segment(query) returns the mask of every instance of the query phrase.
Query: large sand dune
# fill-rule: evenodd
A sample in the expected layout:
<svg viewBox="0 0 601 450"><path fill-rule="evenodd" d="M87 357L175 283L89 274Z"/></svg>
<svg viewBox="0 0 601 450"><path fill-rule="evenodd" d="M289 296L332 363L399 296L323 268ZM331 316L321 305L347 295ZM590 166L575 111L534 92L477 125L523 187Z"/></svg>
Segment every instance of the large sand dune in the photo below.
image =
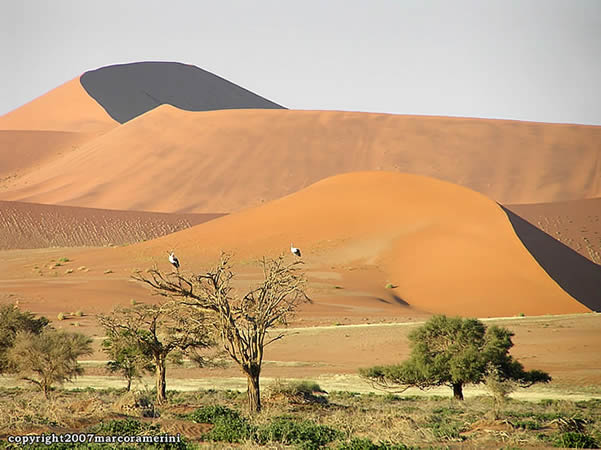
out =
<svg viewBox="0 0 601 450"><path fill-rule="evenodd" d="M27 130L60 131L95 133L105 132L118 125L105 111L83 88L78 77L77 77L22 106L0 117L0 130Z"/></svg>
<svg viewBox="0 0 601 450"><path fill-rule="evenodd" d="M214 260L221 250L233 251L240 263L265 255L287 252L291 241L303 250L305 260L312 269L330 270L335 266L344 272L347 268L375 265L385 272L390 282L398 286L395 291L400 304L406 303L419 310L452 314L483 316L585 312L587 308L567 294L551 279L522 245L503 210L496 204L482 195L459 186L426 177L392 172L361 172L328 178L294 194L258 207L220 218L162 238L117 250L101 257L114 262L136 261L137 266L164 259L165 249L176 248L185 270L202 266Z"/></svg>
<svg viewBox="0 0 601 450"><path fill-rule="evenodd" d="M196 225L220 216L208 214L170 214L124 211L102 210L98 209L0 201L0 250L39 248L120 245L149 240Z"/></svg>
<svg viewBox="0 0 601 450"><path fill-rule="evenodd" d="M195 66L173 62L140 62L125 64L113 65L86 72L81 77L81 83L88 93L118 122L124 123L163 104L169 104L181 109L192 111L203 111L224 109L267 108L281 109L281 106L213 74Z"/></svg>
<svg viewBox="0 0 601 450"><path fill-rule="evenodd" d="M1 199L114 209L166 212L230 212L257 205L297 191L325 177L351 171L384 169L428 175L469 187L503 203L552 201L601 195L601 127L514 122L510 121L407 116L340 112L253 110L190 112L163 105L101 136L78 150L53 161L28 175L12 181L9 190L1 193Z"/></svg>

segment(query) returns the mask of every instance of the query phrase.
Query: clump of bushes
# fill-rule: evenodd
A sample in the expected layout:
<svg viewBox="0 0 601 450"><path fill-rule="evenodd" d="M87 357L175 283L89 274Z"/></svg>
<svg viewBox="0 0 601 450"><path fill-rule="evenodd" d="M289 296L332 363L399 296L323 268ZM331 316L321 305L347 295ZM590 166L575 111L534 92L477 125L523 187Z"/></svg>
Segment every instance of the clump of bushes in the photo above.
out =
<svg viewBox="0 0 601 450"><path fill-rule="evenodd" d="M288 381L276 380L274 384L270 387L268 391L270 399L284 398L288 402L297 404L310 403L316 403L325 404L329 401L323 395L328 393L320 387L317 383L310 381Z"/></svg>
<svg viewBox="0 0 601 450"><path fill-rule="evenodd" d="M208 433L203 434L203 439L213 441L223 441L233 443L237 443L251 438L254 432L254 428L248 423L247 419L243 417L236 411L226 407L218 405L211 405L200 408L189 414L188 418L197 423L206 423L215 425Z"/></svg>
<svg viewBox="0 0 601 450"><path fill-rule="evenodd" d="M298 422L291 418L285 417L279 417L267 424L256 431L255 441L263 446L269 442L279 442L288 445L297 445L303 449L319 449L333 441L342 437L342 433L336 429L323 425L319 425L307 420Z"/></svg>
<svg viewBox="0 0 601 450"><path fill-rule="evenodd" d="M403 444L396 444L385 441L377 443L377 444L366 438L354 438L348 442L343 443L337 448L340 450L407 450L411 448Z"/></svg>
<svg viewBox="0 0 601 450"><path fill-rule="evenodd" d="M190 414L188 418L197 423L205 423L214 424L213 428L201 437L206 440L236 443L251 440L258 444L264 445L270 442L277 442L288 445L297 445L304 449L318 449L342 437L342 433L336 429L323 425L319 425L307 420L297 421L289 417L280 417L273 420L266 425L258 426L253 425L237 411L219 405L203 406Z"/></svg>
<svg viewBox="0 0 601 450"><path fill-rule="evenodd" d="M558 434L553 441L554 446L564 448L586 448L590 449L599 448L597 443L595 439L589 435L585 433L578 432L572 431L571 431Z"/></svg>

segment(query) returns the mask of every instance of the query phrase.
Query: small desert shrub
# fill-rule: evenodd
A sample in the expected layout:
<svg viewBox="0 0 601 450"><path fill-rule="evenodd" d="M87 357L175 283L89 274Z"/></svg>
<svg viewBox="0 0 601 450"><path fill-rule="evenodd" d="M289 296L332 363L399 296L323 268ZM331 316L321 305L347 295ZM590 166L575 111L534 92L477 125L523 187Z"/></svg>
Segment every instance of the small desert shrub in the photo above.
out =
<svg viewBox="0 0 601 450"><path fill-rule="evenodd" d="M131 391L126 391L123 395L119 397L113 405L113 410L122 414L133 415L140 417L157 417L157 412L154 407L153 403L149 397L143 393Z"/></svg>
<svg viewBox="0 0 601 450"><path fill-rule="evenodd" d="M84 314L83 313L81 310L77 310L79 311L76 311L74 315L78 317L83 317Z"/></svg>
<svg viewBox="0 0 601 450"><path fill-rule="evenodd" d="M387 283L385 286L386 289L392 289L397 287L392 283Z"/></svg>
<svg viewBox="0 0 601 450"><path fill-rule="evenodd" d="M586 433L573 432L567 432L557 435L553 441L554 446L564 448L598 448L597 441Z"/></svg>
<svg viewBox="0 0 601 450"><path fill-rule="evenodd" d="M62 257L61 259L60 257L58 261L61 263L65 263L70 262L70 259L66 257Z"/></svg>
<svg viewBox="0 0 601 450"><path fill-rule="evenodd" d="M188 418L197 423L207 423L215 425L209 432L203 435L203 439L213 441L223 441L232 443L241 442L251 437L254 432L254 428L249 424L247 420L236 411L226 407L218 405L213 405L200 408L188 415Z"/></svg>
<svg viewBox="0 0 601 450"><path fill-rule="evenodd" d="M104 271L104 274L110 274L114 272L110 269L108 269Z"/></svg>
<svg viewBox="0 0 601 450"><path fill-rule="evenodd" d="M288 382L280 380L276 380L274 384L269 389L269 397L272 398L283 397L288 401L294 403L327 403L327 399L320 394L328 394L318 384L312 381L308 381Z"/></svg>
<svg viewBox="0 0 601 450"><path fill-rule="evenodd" d="M73 269L67 269L65 272L65 274L68 274L73 273Z"/></svg>
<svg viewBox="0 0 601 450"><path fill-rule="evenodd" d="M66 319L66 315L62 312L61 312L57 315L57 319L60 321L64 320Z"/></svg>
<svg viewBox="0 0 601 450"><path fill-rule="evenodd" d="M364 438L353 438L351 441L340 444L338 448L340 450L407 450L410 448L402 444L395 444L385 441L377 444L373 443L370 439Z"/></svg>
<svg viewBox="0 0 601 450"><path fill-rule="evenodd" d="M519 420L511 423L514 428L525 430L538 430L542 428L543 426L541 423L536 420Z"/></svg>
<svg viewBox="0 0 601 450"><path fill-rule="evenodd" d="M434 437L441 439L453 441L459 441L464 439L460 434L462 427L460 423L453 419L453 415L447 415L445 418L443 414L434 413L436 414L431 415L429 420L426 426L432 430Z"/></svg>
<svg viewBox="0 0 601 450"><path fill-rule="evenodd" d="M518 386L516 382L502 377L498 367L490 362L487 365L486 373L484 377L484 383L486 387L493 396L496 405L505 403L509 395L516 390Z"/></svg>

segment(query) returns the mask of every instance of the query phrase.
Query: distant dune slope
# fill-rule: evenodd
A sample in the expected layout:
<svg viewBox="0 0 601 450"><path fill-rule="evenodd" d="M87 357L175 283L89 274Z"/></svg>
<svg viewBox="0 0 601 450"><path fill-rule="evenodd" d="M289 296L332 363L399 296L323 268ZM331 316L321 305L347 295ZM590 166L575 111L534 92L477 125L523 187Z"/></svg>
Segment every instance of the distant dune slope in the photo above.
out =
<svg viewBox="0 0 601 450"><path fill-rule="evenodd" d="M360 170L395 170L426 175L464 185L502 203L542 202L601 195L601 127L454 118L424 117L344 112L261 110L190 112L163 105L103 135L74 152L64 155L32 173L15 180L0 195L2 199L114 209L171 212L230 212L257 205L297 191L321 179L337 174Z"/></svg>
<svg viewBox="0 0 601 450"><path fill-rule="evenodd" d="M13 249L58 247L97 246L128 244L152 239L196 225L219 216L208 214L168 214L137 212L129 212L25 203L0 201L0 250Z"/></svg>
<svg viewBox="0 0 601 450"><path fill-rule="evenodd" d="M399 298L414 307L424 311L477 316L506 316L510 315L584 312L589 310L561 289L537 263L520 242L503 210L485 196L456 185L426 177L392 172L360 172L328 178L296 193L255 208L230 215L151 241L92 255L104 264L126 264L134 259L139 268L163 257L165 249L175 248L181 261L186 261L181 270L194 270L214 262L221 250L232 251L239 262L249 261L266 254L274 256L282 252L293 258L288 251L291 242L302 250L304 261L313 269L329 270L366 264L376 264L387 273Z"/></svg>
<svg viewBox="0 0 601 450"><path fill-rule="evenodd" d="M78 77L58 87L22 106L0 117L0 130L33 130L79 132L100 134L109 130L118 125L104 110L82 87ZM5 150L0 147L0 151Z"/></svg>
<svg viewBox="0 0 601 450"><path fill-rule="evenodd" d="M2 179L12 178L21 172L38 168L40 164L64 152L71 151L97 135L93 133L84 133L57 131L11 130L0 130L0 189L2 189Z"/></svg>
<svg viewBox="0 0 601 450"><path fill-rule="evenodd" d="M127 64L113 65L86 72L81 77L81 85L117 122L124 123L163 104L168 104L184 110L195 111L204 111L225 109L266 108L274 108L279 109L283 107L213 74L195 66L173 62L140 62Z"/></svg>

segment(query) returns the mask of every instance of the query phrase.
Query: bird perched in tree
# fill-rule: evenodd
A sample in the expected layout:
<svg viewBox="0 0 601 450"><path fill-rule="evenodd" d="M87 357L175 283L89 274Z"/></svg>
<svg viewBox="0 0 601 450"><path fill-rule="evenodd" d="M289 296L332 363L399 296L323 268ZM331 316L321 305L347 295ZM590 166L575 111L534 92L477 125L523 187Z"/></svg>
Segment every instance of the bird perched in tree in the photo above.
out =
<svg viewBox="0 0 601 450"><path fill-rule="evenodd" d="M178 258L175 256L173 251L167 253L169 253L169 261L178 271L180 264Z"/></svg>
<svg viewBox="0 0 601 450"><path fill-rule="evenodd" d="M298 257L301 257L301 252L299 248L294 247L292 243L291 244L290 250L292 254Z"/></svg>

